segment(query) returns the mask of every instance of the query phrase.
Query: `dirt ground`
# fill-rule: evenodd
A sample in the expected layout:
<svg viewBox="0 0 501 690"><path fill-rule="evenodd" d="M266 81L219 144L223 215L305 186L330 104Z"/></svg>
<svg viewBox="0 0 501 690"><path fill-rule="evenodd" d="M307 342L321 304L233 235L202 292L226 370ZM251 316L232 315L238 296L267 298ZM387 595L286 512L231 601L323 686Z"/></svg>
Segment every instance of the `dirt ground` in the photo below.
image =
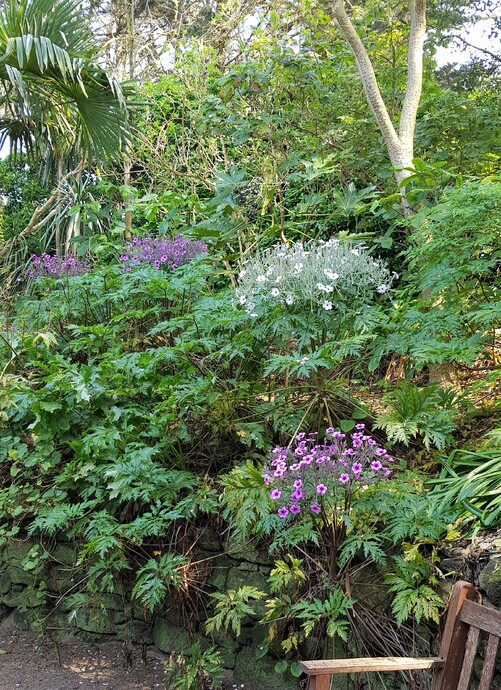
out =
<svg viewBox="0 0 501 690"><path fill-rule="evenodd" d="M109 690L152 690L164 688L164 664L156 652L142 650L135 645L132 649L132 659L129 651L121 642L87 643L69 637L60 639L56 642L49 638L41 639L31 632L15 630L9 620L5 619L0 624L0 690L95 690L100 687ZM146 665L142 658L146 658Z"/></svg>

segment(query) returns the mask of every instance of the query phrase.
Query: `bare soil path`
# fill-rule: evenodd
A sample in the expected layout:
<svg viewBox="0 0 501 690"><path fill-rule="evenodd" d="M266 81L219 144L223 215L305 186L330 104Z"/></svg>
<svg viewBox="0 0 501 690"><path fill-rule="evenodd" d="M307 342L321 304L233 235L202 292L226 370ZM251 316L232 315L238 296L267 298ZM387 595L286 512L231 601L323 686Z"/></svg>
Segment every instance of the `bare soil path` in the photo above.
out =
<svg viewBox="0 0 501 690"><path fill-rule="evenodd" d="M142 650L134 646L131 653L121 642L114 641L97 644L83 642L71 637L61 638L56 642L49 638L41 639L31 632L15 630L8 618L0 622L0 690L95 690L105 688L109 690L161 690L164 686L164 665L160 659L151 658L150 653L146 655L147 663L142 663Z"/></svg>

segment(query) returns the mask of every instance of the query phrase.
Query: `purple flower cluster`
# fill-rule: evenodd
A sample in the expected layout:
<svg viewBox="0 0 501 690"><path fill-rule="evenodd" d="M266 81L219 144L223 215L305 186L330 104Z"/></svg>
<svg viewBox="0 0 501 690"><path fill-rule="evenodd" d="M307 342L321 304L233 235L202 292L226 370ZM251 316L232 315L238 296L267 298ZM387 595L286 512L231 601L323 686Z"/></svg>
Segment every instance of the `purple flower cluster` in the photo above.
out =
<svg viewBox="0 0 501 690"><path fill-rule="evenodd" d="M140 265L150 265L157 269L164 268L174 270L180 265L188 262L198 255L206 254L207 246L203 242L184 238L181 233L173 239L161 237L146 236L142 238L134 237L131 242L126 243L120 259L124 271L129 271Z"/></svg>
<svg viewBox="0 0 501 690"><path fill-rule="evenodd" d="M392 473L387 464L393 462L393 458L368 435L364 433L365 424L357 424L355 433L348 435L328 427L323 443L316 443L316 433L308 434L301 433L297 435L295 448L276 447L272 453L272 459L263 470L263 479L265 484L270 487L270 500L279 502L280 506L277 511L279 517L286 518L289 514L296 515L306 510L314 514L335 510L340 497L388 477Z"/></svg>
<svg viewBox="0 0 501 690"><path fill-rule="evenodd" d="M27 273L30 278L45 277L59 278L63 276L70 276L86 274L89 270L89 266L81 262L72 253L63 258L56 255L52 256L43 252L40 256L33 254L30 255L31 263Z"/></svg>

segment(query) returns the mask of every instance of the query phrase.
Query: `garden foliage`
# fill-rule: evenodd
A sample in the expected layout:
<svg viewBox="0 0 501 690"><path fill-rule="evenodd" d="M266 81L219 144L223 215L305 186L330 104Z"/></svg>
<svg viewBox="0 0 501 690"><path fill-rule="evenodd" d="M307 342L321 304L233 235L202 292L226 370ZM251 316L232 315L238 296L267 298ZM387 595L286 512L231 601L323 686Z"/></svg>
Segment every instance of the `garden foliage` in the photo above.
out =
<svg viewBox="0 0 501 690"><path fill-rule="evenodd" d="M439 86L429 60L415 142L417 155L400 190L396 188L363 96L353 85L354 67L347 47L334 41L321 10L305 9L296 44L275 15L225 67L212 48L182 49L182 63L172 72L144 85L134 113L135 133L127 148L127 185L122 168L110 159L104 169L89 169L59 190L58 213L48 211L24 244L22 230L46 193L35 184L33 162L23 160L14 183L7 168L0 166L0 185L5 201L0 240L18 237L21 250L2 265L0 332L0 546L15 537L63 538L78 542L81 585L68 602L72 613L100 595L120 591L123 584L148 615L154 615L171 596L192 612L202 608L207 632L239 635L249 616L258 621L263 638L257 653L277 659L277 670L298 672L297 657L320 648L325 636L347 641L352 652L359 639L381 654L412 654L413 623L439 621L440 541L458 539L463 520L490 526L500 525L498 433L487 437L493 447L451 449L463 443L472 415L499 429L499 270L501 217L495 123L500 114L491 80L468 92ZM266 593L250 585L215 593L207 583L208 566L201 566L194 556L198 531L207 529L256 543L274 558ZM360 9L359 20L376 57L382 92L393 115L398 109L406 83L398 62L407 41L407 28L396 16L390 32L377 29L387 12L376 3ZM189 689L220 673L218 653L193 646L187 658L171 659L171 686ZM453 371L459 384L447 390L429 379L438 366ZM385 594L378 611L370 600L364 578ZM466 127L479 115L483 124L473 141ZM431 492L424 469L434 471L444 466ZM35 552L28 567L41 569L43 557ZM490 369L470 385L473 367ZM404 218L401 201L405 191L409 212ZM449 458L437 457L448 446Z"/></svg>

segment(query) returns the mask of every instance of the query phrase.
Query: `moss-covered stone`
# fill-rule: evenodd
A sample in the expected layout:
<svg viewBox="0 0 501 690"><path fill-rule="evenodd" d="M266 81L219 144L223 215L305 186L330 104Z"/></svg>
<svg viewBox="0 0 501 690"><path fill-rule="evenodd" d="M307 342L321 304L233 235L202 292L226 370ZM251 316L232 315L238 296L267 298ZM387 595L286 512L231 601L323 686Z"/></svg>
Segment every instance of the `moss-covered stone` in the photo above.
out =
<svg viewBox="0 0 501 690"><path fill-rule="evenodd" d="M153 640L156 646L162 651L168 653L172 652L181 653L186 653L187 648L192 644L192 640L185 629L174 625L167 619L159 616L155 621L153 629Z"/></svg>
<svg viewBox="0 0 501 690"><path fill-rule="evenodd" d="M75 545L69 544L61 544L56 545L51 551L51 558L54 562L67 567L71 567L75 565L77 560L77 549Z"/></svg>
<svg viewBox="0 0 501 690"><path fill-rule="evenodd" d="M11 613L11 609L5 605L1 603L0 604L0 621L1 621L5 618Z"/></svg>
<svg viewBox="0 0 501 690"><path fill-rule="evenodd" d="M501 606L501 558L493 558L484 569L480 572L479 579L480 587L484 590L487 597L492 604L496 606Z"/></svg>
<svg viewBox="0 0 501 690"><path fill-rule="evenodd" d="M199 547L204 550L208 552L217 553L221 552L222 546L219 536L212 531L206 528L200 528L197 532L196 538L196 542Z"/></svg>
<svg viewBox="0 0 501 690"><path fill-rule="evenodd" d="M269 588L268 581L265 575L258 570L252 571L244 570L234 567L229 570L226 585L226 589L238 589L243 586L251 586L263 592L268 592Z"/></svg>
<svg viewBox="0 0 501 690"><path fill-rule="evenodd" d="M147 623L142 621L135 620L116 625L116 636L118 640L129 641L135 643L140 643L151 644L153 641L151 626Z"/></svg>
<svg viewBox="0 0 501 690"><path fill-rule="evenodd" d="M218 591L224 591L226 587L228 572L232 565L230 559L223 555L221 555L210 560L211 572L206 584Z"/></svg>
<svg viewBox="0 0 501 690"><path fill-rule="evenodd" d="M252 541L246 541L244 542L231 535L228 539L225 545L225 553L232 558L238 561L246 561L252 563L260 564L269 566L273 564L273 561L268 554L258 551Z"/></svg>
<svg viewBox="0 0 501 690"><path fill-rule="evenodd" d="M13 566L9 571L10 578L13 584L30 585L34 585L36 581L38 576L28 571L23 570L22 568Z"/></svg>
<svg viewBox="0 0 501 690"><path fill-rule="evenodd" d="M38 632L42 632L49 611L43 607L39 607L37 608L31 608L24 610L17 609L12 612L10 620L15 628L22 630L32 630Z"/></svg>
<svg viewBox="0 0 501 690"><path fill-rule="evenodd" d="M65 565L52 565L49 569L47 574L44 579L48 590L59 595L65 594L70 590L74 588L76 582L74 569Z"/></svg>
<svg viewBox="0 0 501 690"><path fill-rule="evenodd" d="M76 614L75 621L76 627L81 630L91 633L102 634L112 634L116 632L116 628L114 620L114 611L103 607L83 607L78 610Z"/></svg>
<svg viewBox="0 0 501 690"><path fill-rule="evenodd" d="M266 690L297 690L298 686L298 681L290 673L279 674L275 672L275 668L276 660L265 657L260 659L256 658L255 648L245 648L237 653L234 671L234 678L237 684L245 684L246 690L258 690L262 688L266 688Z"/></svg>
<svg viewBox="0 0 501 690"><path fill-rule="evenodd" d="M2 598L5 605L11 608L18 608L20 609L40 607L44 602L45 597L43 592L34 587L23 587L20 585L13 585L11 589L8 593L4 594Z"/></svg>
<svg viewBox="0 0 501 690"><path fill-rule="evenodd" d="M210 638L203 638L203 642L207 647L216 646L217 650L221 656L222 664L225 669L233 669L236 661L236 654L240 647L240 646L233 637L222 631L218 631L211 634Z"/></svg>
<svg viewBox="0 0 501 690"><path fill-rule="evenodd" d="M19 565L27 555L36 544L37 543L31 540L11 540L5 547L2 553L2 561L8 564L20 567Z"/></svg>
<svg viewBox="0 0 501 690"><path fill-rule="evenodd" d="M0 575L0 599L2 598L1 595L8 593L11 588L12 581L10 575L10 570L4 570Z"/></svg>

